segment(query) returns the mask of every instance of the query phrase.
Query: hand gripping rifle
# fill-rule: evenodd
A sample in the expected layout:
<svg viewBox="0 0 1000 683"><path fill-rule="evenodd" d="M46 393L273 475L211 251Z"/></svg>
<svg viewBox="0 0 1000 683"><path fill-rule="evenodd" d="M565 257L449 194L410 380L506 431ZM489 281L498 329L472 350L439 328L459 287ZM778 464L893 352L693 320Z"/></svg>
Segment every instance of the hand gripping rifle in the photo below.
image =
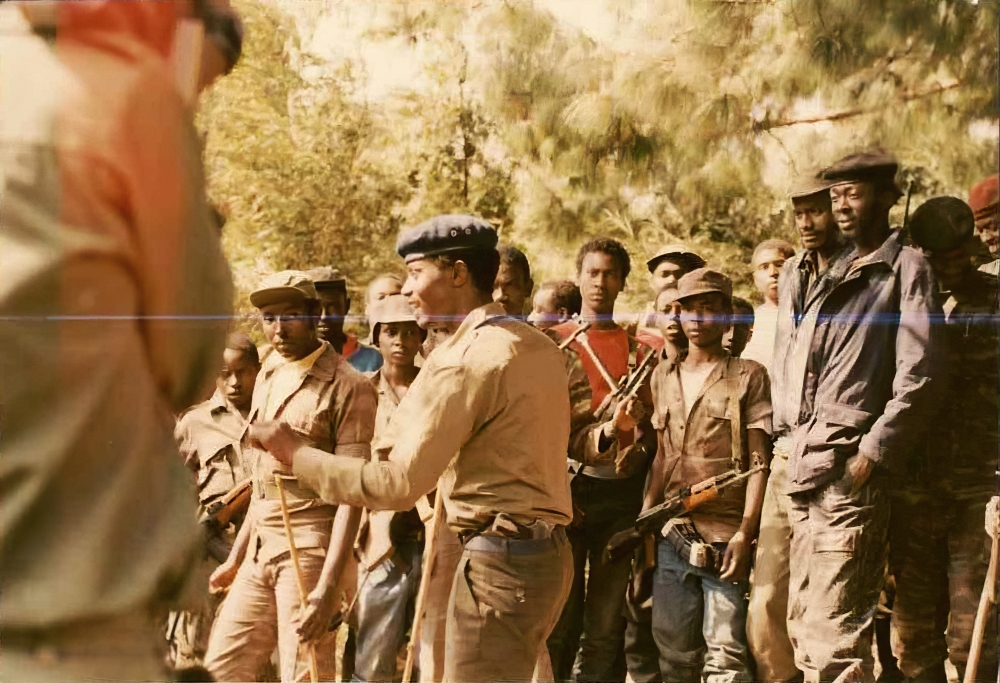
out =
<svg viewBox="0 0 1000 683"><path fill-rule="evenodd" d="M655 367L656 353L651 350L643 360L625 379L617 388L606 396L595 412L595 417L598 422L606 420L613 406L629 400L635 396L641 387L645 384Z"/></svg>
<svg viewBox="0 0 1000 683"><path fill-rule="evenodd" d="M657 532L670 520L718 498L723 490L740 483L757 473L768 469L763 465L758 465L745 472L731 470L683 489L674 496L640 515L632 528L616 533L609 541L604 552L604 562L613 562L631 554L642 542L643 537L647 534Z"/></svg>

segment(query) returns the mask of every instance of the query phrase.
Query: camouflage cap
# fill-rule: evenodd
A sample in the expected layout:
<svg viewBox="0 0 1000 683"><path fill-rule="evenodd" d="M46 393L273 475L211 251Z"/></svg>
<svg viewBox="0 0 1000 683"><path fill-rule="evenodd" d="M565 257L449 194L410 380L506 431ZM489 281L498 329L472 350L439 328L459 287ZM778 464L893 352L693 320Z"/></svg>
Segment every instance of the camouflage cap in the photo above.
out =
<svg viewBox="0 0 1000 683"><path fill-rule="evenodd" d="M318 299L317 291L312 280L303 271L287 270L264 277L258 288L250 294L250 302L258 309L271 304L282 302L294 302Z"/></svg>
<svg viewBox="0 0 1000 683"><path fill-rule="evenodd" d="M709 293L722 293L730 302L732 298L732 281L722 273L706 268L700 268L686 274L679 279L677 301L682 302L686 299L697 295Z"/></svg>
<svg viewBox="0 0 1000 683"><path fill-rule="evenodd" d="M401 234L397 240L396 251L407 263L429 257L459 250L479 249L486 250L495 249L498 241L496 230L486 220L470 215L439 215Z"/></svg>
<svg viewBox="0 0 1000 683"><path fill-rule="evenodd" d="M828 190L834 184L832 181L819 177L819 173L815 172L809 172L801 175L794 180L789 189L788 198L794 200L825 193L829 196Z"/></svg>
<svg viewBox="0 0 1000 683"><path fill-rule="evenodd" d="M682 244L677 243L664 246L658 250L656 254L646 262L649 272L653 273L660 262L664 260L673 260L683 265L690 270L700 268L705 266L705 260L699 255Z"/></svg>
<svg viewBox="0 0 1000 683"><path fill-rule="evenodd" d="M910 236L913 242L922 249L931 252L945 252L952 251L960 247L974 235L975 221L972 209L963 201L954 197L943 196L930 199L918 207L911 216L909 223Z"/></svg>
<svg viewBox="0 0 1000 683"><path fill-rule="evenodd" d="M974 212L976 218L981 218L986 217L995 212L998 204L998 174L993 175L977 183L971 188L969 198L969 204Z"/></svg>
<svg viewBox="0 0 1000 683"><path fill-rule="evenodd" d="M328 266L324 266L305 271L306 275L312 280L317 289L333 287L342 288L346 288L346 276L338 269Z"/></svg>
<svg viewBox="0 0 1000 683"><path fill-rule="evenodd" d="M830 182L831 186L841 184L860 182L894 181L899 167L898 161L893 156L880 151L851 154L841 159L820 173L821 178Z"/></svg>

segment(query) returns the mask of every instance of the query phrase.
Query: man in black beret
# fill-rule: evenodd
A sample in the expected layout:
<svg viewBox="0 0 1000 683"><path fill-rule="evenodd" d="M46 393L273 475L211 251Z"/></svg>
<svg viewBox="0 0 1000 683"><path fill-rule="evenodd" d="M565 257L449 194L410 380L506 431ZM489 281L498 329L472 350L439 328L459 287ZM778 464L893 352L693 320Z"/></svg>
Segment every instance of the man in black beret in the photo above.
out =
<svg viewBox="0 0 1000 683"><path fill-rule="evenodd" d="M911 450L933 410L932 378L937 370L938 332L930 322L940 311L928 262L918 250L902 245L900 232L890 227L888 212L901 195L895 181L897 161L881 152L849 155L821 173L821 178L829 182L833 213L841 232L852 243L848 253L834 263L815 297L815 326L799 333L805 352L801 383L789 388L800 391L798 410L790 426L791 444L787 467L792 529L788 627L797 666L807 681L873 679L871 643L875 612L884 579L889 518L888 491L891 467Z"/></svg>
<svg viewBox="0 0 1000 683"><path fill-rule="evenodd" d="M994 489L998 437L997 276L976 270L972 257L978 247L973 210L963 200L941 196L927 201L914 212L909 228L913 243L924 251L941 289L945 318L947 387L938 391L942 398L929 438L917 452L917 480L907 486L906 495L894 499L889 560L897 583L892 619L896 635L893 649L900 669L909 679L945 681L944 659L950 659L962 679L970 647L977 605L987 572L986 537L980 524ZM996 680L996 645L985 643L977 679ZM950 615L938 607L948 603Z"/></svg>
<svg viewBox="0 0 1000 683"><path fill-rule="evenodd" d="M572 558L564 527L573 519L565 459L570 429L570 405L565 365L560 351L542 332L505 314L501 305L490 301L499 263L496 233L488 223L471 216L439 216L401 235L396 250L405 259L408 276L403 288L421 328L437 320L454 330L450 338L435 349L397 408L393 420L372 446L377 456L370 463L318 453L282 425L272 424L254 430L261 442L325 500L376 509L407 510L445 478L440 487L449 526L460 535L464 548L451 593L446 628L445 679L455 681L528 681L565 601L572 581Z"/></svg>

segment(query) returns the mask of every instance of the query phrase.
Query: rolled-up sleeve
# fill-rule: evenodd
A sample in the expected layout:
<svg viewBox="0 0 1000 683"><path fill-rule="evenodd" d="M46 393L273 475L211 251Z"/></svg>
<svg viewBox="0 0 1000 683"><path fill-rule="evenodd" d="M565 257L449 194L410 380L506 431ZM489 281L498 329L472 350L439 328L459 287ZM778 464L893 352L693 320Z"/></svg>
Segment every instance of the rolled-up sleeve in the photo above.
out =
<svg viewBox="0 0 1000 683"><path fill-rule="evenodd" d="M896 359L891 399L887 403L883 412L859 442L859 454L877 463L882 463L887 457L902 453L908 445L925 427L924 423L931 407L931 383L942 371L941 356L943 349L940 337L941 331L934 323L934 319L943 320L941 310L935 299L935 288L929 265L920 257L901 269L900 319L895 343Z"/></svg>
<svg viewBox="0 0 1000 683"><path fill-rule="evenodd" d="M368 460L371 453L371 443L373 435L378 400L376 391L367 380L359 378L337 393L335 410L336 420L334 425L335 441L333 451L334 455Z"/></svg>
<svg viewBox="0 0 1000 683"><path fill-rule="evenodd" d="M414 506L418 498L432 490L451 460L481 425L497 412L502 393L499 374L489 368L457 364L429 368L425 367L401 402L385 434L375 444L376 451L388 451L388 459L367 460L328 454L306 446L301 448L294 454L293 471L296 476L328 502L367 507L372 510L408 510Z"/></svg>

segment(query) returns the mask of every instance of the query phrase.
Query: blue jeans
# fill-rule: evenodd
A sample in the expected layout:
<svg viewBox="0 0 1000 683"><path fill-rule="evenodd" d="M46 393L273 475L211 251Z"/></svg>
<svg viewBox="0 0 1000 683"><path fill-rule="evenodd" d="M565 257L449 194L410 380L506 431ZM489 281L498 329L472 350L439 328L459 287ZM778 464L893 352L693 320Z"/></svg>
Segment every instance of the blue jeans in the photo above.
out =
<svg viewBox="0 0 1000 683"><path fill-rule="evenodd" d="M413 616L415 598L420 583L423 542L398 543L393 555L373 568L359 595L357 603L358 624L355 671L355 679L361 681L392 681L397 679L396 674L397 658Z"/></svg>
<svg viewBox="0 0 1000 683"><path fill-rule="evenodd" d="M653 586L653 635L660 653L660 667L664 683L697 683L704 678L705 683L740 682L751 680L745 627L747 615L745 596L749 588L747 580L736 583L724 582L712 573L696 567L680 557L672 545L660 538L657 545L657 562Z"/></svg>

